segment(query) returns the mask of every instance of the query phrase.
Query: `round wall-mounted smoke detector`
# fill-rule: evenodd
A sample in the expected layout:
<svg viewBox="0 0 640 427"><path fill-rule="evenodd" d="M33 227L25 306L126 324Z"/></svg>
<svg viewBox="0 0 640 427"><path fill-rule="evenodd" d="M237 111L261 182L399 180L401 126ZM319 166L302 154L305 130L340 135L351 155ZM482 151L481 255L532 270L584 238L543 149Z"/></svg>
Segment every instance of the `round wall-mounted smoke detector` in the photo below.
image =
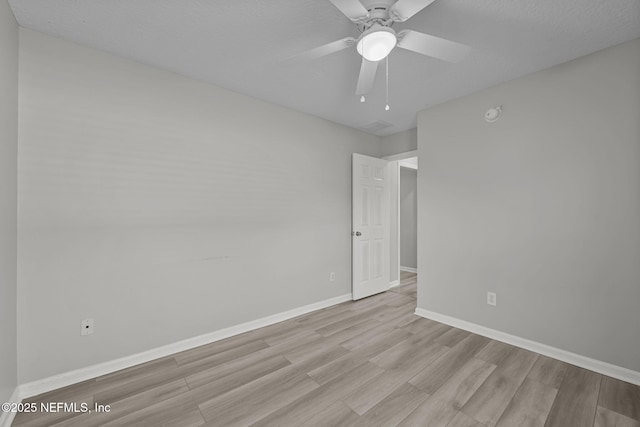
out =
<svg viewBox="0 0 640 427"><path fill-rule="evenodd" d="M485 113L484 117L486 122L490 122L488 123L495 122L500 117L501 113L501 106L496 106L498 107L489 108Z"/></svg>

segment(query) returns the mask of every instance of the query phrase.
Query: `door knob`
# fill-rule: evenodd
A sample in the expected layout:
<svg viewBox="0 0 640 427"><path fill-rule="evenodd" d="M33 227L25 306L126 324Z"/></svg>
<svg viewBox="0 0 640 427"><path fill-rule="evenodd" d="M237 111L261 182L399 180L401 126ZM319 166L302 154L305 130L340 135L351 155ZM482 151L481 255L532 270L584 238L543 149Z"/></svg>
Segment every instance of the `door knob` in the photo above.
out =
<svg viewBox="0 0 640 427"><path fill-rule="evenodd" d="M359 236L363 235L362 234L361 232L357 231L353 233L352 234L352 235Z"/></svg>

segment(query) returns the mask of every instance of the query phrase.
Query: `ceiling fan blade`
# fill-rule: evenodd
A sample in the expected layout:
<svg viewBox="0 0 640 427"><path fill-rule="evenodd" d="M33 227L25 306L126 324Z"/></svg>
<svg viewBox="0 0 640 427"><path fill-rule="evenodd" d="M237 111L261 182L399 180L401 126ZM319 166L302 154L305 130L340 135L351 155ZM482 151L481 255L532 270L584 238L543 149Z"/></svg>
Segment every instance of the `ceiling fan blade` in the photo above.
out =
<svg viewBox="0 0 640 427"><path fill-rule="evenodd" d="M291 58L297 60L311 60L315 59L337 52L341 50L346 49L354 45L356 39L352 37L348 37L346 38L329 43L298 54Z"/></svg>
<svg viewBox="0 0 640 427"><path fill-rule="evenodd" d="M367 17L368 13L367 9L362 5L359 0L330 0L334 5L337 8L343 13L346 17L355 22Z"/></svg>
<svg viewBox="0 0 640 427"><path fill-rule="evenodd" d="M470 50L469 46L434 36L411 30L402 30L398 35L399 41L397 45L398 47L409 50L445 61L456 63L462 60Z"/></svg>
<svg viewBox="0 0 640 427"><path fill-rule="evenodd" d="M373 62L362 58L362 63L356 89L356 95L364 95L370 92L373 86L379 62Z"/></svg>
<svg viewBox="0 0 640 427"><path fill-rule="evenodd" d="M436 0L399 0L391 6L389 12L393 20L399 22L403 22L407 20L428 6Z"/></svg>

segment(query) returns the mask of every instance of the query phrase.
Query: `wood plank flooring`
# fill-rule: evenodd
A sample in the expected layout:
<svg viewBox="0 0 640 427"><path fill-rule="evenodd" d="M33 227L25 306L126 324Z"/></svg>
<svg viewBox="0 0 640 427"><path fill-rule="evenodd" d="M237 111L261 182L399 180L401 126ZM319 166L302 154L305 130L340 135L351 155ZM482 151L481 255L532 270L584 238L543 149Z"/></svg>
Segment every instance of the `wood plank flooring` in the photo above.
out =
<svg viewBox="0 0 640 427"><path fill-rule="evenodd" d="M402 273L400 286L388 292L355 302L347 302L280 323L31 398L27 402L69 402L111 405L111 411L99 413L19 413L14 421L13 426L335 426L521 427L640 427L640 387L614 379L490 339L415 316L416 274Z"/></svg>

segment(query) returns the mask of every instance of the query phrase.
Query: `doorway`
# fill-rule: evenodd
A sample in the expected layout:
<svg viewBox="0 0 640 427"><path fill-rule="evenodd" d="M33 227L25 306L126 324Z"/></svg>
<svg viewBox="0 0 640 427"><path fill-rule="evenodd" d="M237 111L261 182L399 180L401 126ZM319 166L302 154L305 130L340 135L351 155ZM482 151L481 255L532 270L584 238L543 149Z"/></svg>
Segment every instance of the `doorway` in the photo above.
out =
<svg viewBox="0 0 640 427"><path fill-rule="evenodd" d="M402 291L415 293L417 281L417 171L418 165L417 150L387 157L381 159L354 153L352 162L352 299L357 300L403 285L410 285Z"/></svg>
<svg viewBox="0 0 640 427"><path fill-rule="evenodd" d="M417 167L417 157L412 158L399 161L400 170L399 187L399 256L400 258L399 265L402 280L402 273L417 273Z"/></svg>
<svg viewBox="0 0 640 427"><path fill-rule="evenodd" d="M390 286L394 287L406 284L415 284L417 280L417 175L418 165L417 150L384 157L389 163L390 178L389 182L390 188Z"/></svg>

